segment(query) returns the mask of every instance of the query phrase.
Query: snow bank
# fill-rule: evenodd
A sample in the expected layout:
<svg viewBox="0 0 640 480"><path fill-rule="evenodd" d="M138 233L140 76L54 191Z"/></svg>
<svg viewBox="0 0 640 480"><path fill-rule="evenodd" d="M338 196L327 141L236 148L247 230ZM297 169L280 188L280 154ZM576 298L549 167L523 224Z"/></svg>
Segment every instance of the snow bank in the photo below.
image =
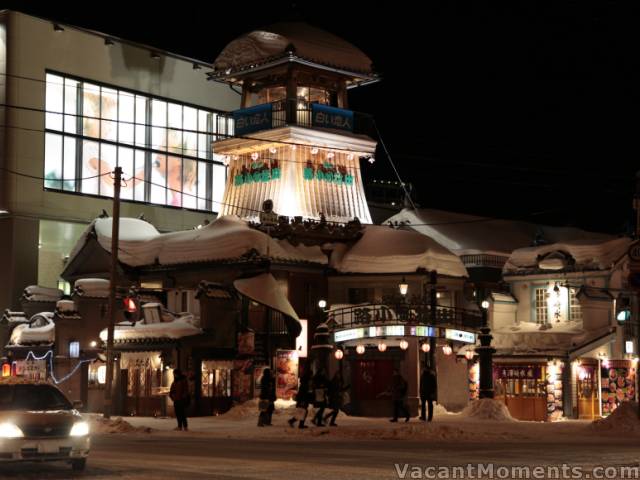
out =
<svg viewBox="0 0 640 480"><path fill-rule="evenodd" d="M108 279L94 278L77 279L74 285L74 293L79 296L97 298L109 298L110 283Z"/></svg>
<svg viewBox="0 0 640 480"><path fill-rule="evenodd" d="M336 248L332 256L332 266L342 272L363 273L397 273L412 272L421 267L430 270L436 270L441 274L459 277L468 276L465 268L460 259L453 253L434 240L418 232L405 230L396 230L389 227L379 226L367 226L361 239L356 242L350 249L342 248Z"/></svg>
<svg viewBox="0 0 640 480"><path fill-rule="evenodd" d="M516 421L510 414L505 404L497 400L485 398L470 402L464 410L459 414L461 418L466 418L471 420L508 421Z"/></svg>
<svg viewBox="0 0 640 480"><path fill-rule="evenodd" d="M259 412L259 398L255 398L235 405L223 415L223 418L231 420L243 420L249 417L257 417ZM295 411L295 401L279 399L275 401L275 408L274 415L284 415L291 416Z"/></svg>
<svg viewBox="0 0 640 480"><path fill-rule="evenodd" d="M590 427L598 432L627 433L640 433L640 418L638 415L638 402L624 402L609 415L605 418L597 420L591 423Z"/></svg>
<svg viewBox="0 0 640 480"><path fill-rule="evenodd" d="M16 326L12 331L9 343L13 345L50 344L54 342L55 338L55 324L52 319L54 314L50 312L41 312L32 317L29 324L21 324Z"/></svg>
<svg viewBox="0 0 640 480"><path fill-rule="evenodd" d="M136 427L119 417L110 419L106 419L101 416L91 416L89 419L91 433L103 434L108 433L108 434L119 433L150 433L154 430L149 427Z"/></svg>

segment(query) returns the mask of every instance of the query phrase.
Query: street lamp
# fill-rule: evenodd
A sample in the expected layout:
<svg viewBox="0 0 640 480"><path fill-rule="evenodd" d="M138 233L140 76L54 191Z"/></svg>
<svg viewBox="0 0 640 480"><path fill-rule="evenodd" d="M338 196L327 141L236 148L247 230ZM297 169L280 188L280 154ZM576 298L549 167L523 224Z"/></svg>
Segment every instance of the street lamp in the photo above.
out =
<svg viewBox="0 0 640 480"><path fill-rule="evenodd" d="M483 300L481 303L481 307L485 310L487 310L489 308L490 304L488 300Z"/></svg>
<svg viewBox="0 0 640 480"><path fill-rule="evenodd" d="M325 309L327 305L327 304L326 300L322 299L321 298L318 302L318 307L321 309Z"/></svg>
<svg viewBox="0 0 640 480"><path fill-rule="evenodd" d="M400 294L403 296L404 296L407 294L409 285L408 284L406 281L405 277L403 275L402 281L398 284Z"/></svg>

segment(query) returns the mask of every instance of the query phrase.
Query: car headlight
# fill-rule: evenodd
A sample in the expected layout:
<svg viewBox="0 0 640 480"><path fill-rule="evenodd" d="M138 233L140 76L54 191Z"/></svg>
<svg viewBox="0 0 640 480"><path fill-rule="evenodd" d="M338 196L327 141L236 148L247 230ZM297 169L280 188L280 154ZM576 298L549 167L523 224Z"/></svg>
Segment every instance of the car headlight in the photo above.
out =
<svg viewBox="0 0 640 480"><path fill-rule="evenodd" d="M84 421L80 421L75 423L72 428L69 435L72 436L84 436L89 434L89 427L88 423Z"/></svg>
<svg viewBox="0 0 640 480"><path fill-rule="evenodd" d="M9 422L5 422L0 424L0 438L20 438L25 436L22 431L19 427L14 424Z"/></svg>

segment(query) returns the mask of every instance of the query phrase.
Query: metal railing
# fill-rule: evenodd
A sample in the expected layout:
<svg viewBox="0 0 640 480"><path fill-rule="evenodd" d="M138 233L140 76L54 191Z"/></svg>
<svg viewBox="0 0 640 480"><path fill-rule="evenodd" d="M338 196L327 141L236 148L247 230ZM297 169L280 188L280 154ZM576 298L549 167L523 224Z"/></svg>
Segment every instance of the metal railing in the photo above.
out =
<svg viewBox="0 0 640 480"><path fill-rule="evenodd" d="M459 308L442 306L436 306L434 310L430 303L369 303L330 309L328 313L328 322L332 329L342 329L360 327L372 325L397 324L403 324L433 326L444 326L463 329L479 330L482 325L483 320L481 312Z"/></svg>

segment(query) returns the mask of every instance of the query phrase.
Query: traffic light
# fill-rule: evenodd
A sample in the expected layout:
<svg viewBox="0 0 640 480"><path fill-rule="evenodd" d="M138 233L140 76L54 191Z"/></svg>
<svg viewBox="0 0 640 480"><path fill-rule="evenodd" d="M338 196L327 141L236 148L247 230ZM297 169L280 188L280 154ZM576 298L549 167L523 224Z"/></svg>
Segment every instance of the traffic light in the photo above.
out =
<svg viewBox="0 0 640 480"><path fill-rule="evenodd" d="M139 312L138 305L135 298L130 296L128 296L123 299L123 307L124 315L127 320L133 323L137 321L139 316Z"/></svg>
<svg viewBox="0 0 640 480"><path fill-rule="evenodd" d="M623 325L631 319L631 302L629 297L624 296L620 296L616 301L616 319L619 324Z"/></svg>

